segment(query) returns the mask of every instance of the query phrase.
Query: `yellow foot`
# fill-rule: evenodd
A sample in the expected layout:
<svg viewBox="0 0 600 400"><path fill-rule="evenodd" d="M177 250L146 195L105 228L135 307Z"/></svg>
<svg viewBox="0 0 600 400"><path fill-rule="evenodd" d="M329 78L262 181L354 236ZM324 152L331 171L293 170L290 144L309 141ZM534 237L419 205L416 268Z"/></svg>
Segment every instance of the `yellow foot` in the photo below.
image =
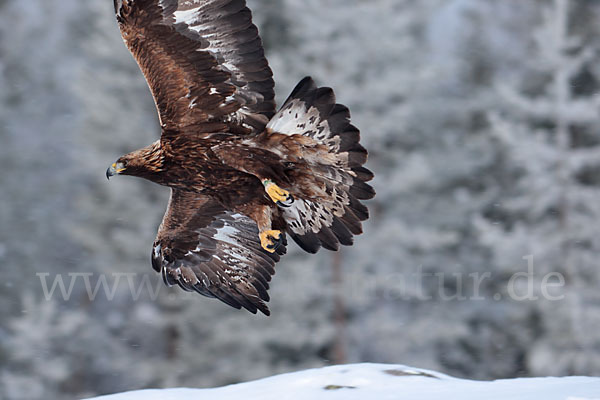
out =
<svg viewBox="0 0 600 400"><path fill-rule="evenodd" d="M294 200L293 196L287 191L281 188L271 181L267 179L262 182L265 188L265 190L273 202L282 207L290 207Z"/></svg>
<svg viewBox="0 0 600 400"><path fill-rule="evenodd" d="M279 246L283 244L284 240L282 232L278 230L269 230L258 233L261 241L261 247L265 250L273 254Z"/></svg>

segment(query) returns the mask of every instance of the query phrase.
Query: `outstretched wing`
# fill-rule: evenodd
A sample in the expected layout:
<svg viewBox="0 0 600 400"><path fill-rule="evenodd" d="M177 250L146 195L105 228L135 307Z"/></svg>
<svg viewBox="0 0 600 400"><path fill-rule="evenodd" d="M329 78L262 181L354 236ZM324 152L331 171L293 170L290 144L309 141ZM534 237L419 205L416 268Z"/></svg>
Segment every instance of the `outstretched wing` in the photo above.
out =
<svg viewBox="0 0 600 400"><path fill-rule="evenodd" d="M254 314L259 310L269 316L269 310L265 303L270 300L267 292L275 264L280 258L278 254L271 254L261 249L256 223L246 216L228 211L210 198L197 193L173 189L166 213L161 224L153 247L152 262L154 269L161 273L166 284L170 286L177 284L186 291L194 291L209 297L214 297L239 310L242 306ZM283 246L278 251L281 255L286 250Z"/></svg>
<svg viewBox="0 0 600 400"><path fill-rule="evenodd" d="M155 100L163 129L166 134L192 128L197 132L241 131L254 132L261 131L275 111L272 72L268 65L256 26L252 23L250 10L246 6L245 0L114 0L116 14L124 41L138 63L148 83Z"/></svg>

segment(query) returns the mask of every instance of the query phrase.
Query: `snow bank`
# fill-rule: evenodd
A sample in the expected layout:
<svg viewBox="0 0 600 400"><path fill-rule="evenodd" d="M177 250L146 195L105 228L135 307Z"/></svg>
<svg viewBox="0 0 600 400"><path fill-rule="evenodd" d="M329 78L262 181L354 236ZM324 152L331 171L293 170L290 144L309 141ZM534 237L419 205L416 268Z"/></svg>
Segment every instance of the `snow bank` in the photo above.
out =
<svg viewBox="0 0 600 400"><path fill-rule="evenodd" d="M479 399L493 400L499 399L522 400L529 399L560 400L600 400L600 378L585 377L541 378L524 378L486 382L458 379L434 372L397 365L373 364L357 364L327 367L280 375L251 382L211 389L179 389L145 390L99 397L95 400L191 400L216 399L220 400L235 399L286 400L323 399L327 400L402 399L437 400L446 398L466 400L471 399Z"/></svg>

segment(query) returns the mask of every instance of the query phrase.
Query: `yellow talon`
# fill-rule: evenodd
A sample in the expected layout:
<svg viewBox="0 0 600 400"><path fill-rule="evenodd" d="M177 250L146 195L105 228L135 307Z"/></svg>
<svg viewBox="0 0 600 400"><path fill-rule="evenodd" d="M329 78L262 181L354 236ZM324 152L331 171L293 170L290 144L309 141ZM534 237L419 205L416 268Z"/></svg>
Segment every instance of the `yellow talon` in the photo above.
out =
<svg viewBox="0 0 600 400"><path fill-rule="evenodd" d="M282 242L283 238L282 236L282 232L278 230L269 230L258 233L261 241L261 247L265 250L273 254Z"/></svg>
<svg viewBox="0 0 600 400"><path fill-rule="evenodd" d="M273 202L277 203L280 206L285 207L290 207L294 200L292 195L287 191L281 188L271 181L269 180L264 180L263 183L265 190Z"/></svg>

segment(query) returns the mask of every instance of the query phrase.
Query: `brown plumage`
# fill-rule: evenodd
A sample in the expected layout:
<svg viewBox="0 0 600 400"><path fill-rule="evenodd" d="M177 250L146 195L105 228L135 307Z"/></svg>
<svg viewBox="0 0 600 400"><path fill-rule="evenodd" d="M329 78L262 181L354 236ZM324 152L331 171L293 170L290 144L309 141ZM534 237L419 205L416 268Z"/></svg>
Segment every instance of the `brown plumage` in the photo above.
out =
<svg viewBox="0 0 600 400"><path fill-rule="evenodd" d="M244 0L114 0L116 15L124 40L147 79L159 113L162 135L155 143L121 157L107 171L107 177L118 174L138 176L172 188L171 198L153 247L152 264L168 284L219 299L233 307L269 314L267 306L269 282L274 272L274 265L286 251L286 232L306 251L314 253L321 247L335 251L341 245L352 245L354 235L362 233L361 221L368 219L368 209L359 201L374 197L374 191L366 182L374 177L364 166L368 153L359 143L359 131L350 124L349 109L336 103L332 89L317 88L310 77L301 81L279 111L275 109L272 73L265 58L260 38Z"/></svg>

